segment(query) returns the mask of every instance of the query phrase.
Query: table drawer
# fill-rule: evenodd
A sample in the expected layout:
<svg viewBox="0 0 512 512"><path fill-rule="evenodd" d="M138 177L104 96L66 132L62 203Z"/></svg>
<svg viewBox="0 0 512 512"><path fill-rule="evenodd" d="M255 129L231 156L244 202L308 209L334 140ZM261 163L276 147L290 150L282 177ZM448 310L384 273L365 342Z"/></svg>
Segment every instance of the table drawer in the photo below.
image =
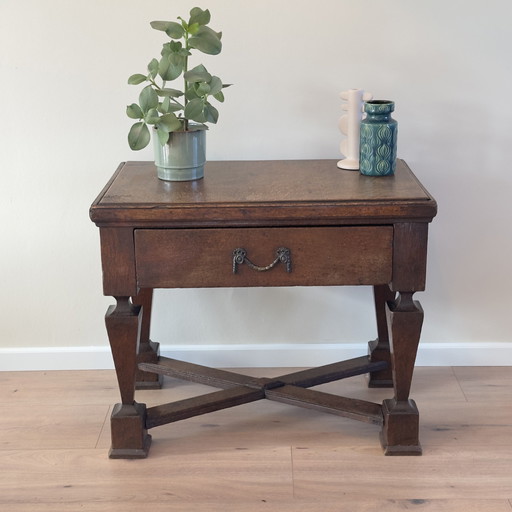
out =
<svg viewBox="0 0 512 512"><path fill-rule="evenodd" d="M189 229L139 229L135 231L135 254L138 286L146 288L214 287L357 285L387 283L391 281L393 226L363 227L325 227ZM289 262L276 261L280 247L289 250ZM238 253L238 262L234 262L235 249L244 249L245 255ZM256 270L254 266L273 267L266 270Z"/></svg>

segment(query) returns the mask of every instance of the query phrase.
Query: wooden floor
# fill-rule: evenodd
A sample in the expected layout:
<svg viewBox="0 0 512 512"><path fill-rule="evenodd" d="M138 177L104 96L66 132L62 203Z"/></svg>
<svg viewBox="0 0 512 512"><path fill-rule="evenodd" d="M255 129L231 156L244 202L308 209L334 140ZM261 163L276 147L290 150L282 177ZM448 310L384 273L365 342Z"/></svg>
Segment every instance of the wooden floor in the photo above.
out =
<svg viewBox="0 0 512 512"><path fill-rule="evenodd" d="M293 512L367 511L512 512L512 368L418 367L415 374L412 396L417 401L421 416L422 457L383 457L378 439L378 427L264 400L153 429L153 441L149 459L134 461L108 459L110 410L118 398L114 371L0 372L0 509L11 512L28 511L68 512L79 511L174 511L243 512L252 510ZM137 392L137 401L153 404L183 398L213 389L166 378L164 390ZM377 402L390 396L391 390L367 390L363 376L323 386L324 390ZM256 376L278 376L283 370L245 370Z"/></svg>

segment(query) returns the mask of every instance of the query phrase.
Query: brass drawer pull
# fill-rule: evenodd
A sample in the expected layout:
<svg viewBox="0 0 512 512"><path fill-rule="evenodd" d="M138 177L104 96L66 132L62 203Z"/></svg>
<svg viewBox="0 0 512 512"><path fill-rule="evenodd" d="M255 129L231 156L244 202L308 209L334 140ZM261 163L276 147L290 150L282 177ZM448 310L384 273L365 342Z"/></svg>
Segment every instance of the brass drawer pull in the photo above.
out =
<svg viewBox="0 0 512 512"><path fill-rule="evenodd" d="M287 248L282 247L277 249L276 253L276 257L274 261L268 265L263 267L261 266L257 266L248 259L246 250L242 248L237 248L233 250L233 273L236 274L238 265L245 263L252 269L260 272L269 270L281 262L286 266L286 272L291 273L291 251Z"/></svg>

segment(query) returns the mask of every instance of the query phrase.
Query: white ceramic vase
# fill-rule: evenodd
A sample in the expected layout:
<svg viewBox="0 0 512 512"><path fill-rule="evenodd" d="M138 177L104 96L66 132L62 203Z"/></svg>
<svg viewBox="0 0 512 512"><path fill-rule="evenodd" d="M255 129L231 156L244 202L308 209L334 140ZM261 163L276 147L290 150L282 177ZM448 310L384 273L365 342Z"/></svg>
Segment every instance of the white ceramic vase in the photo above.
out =
<svg viewBox="0 0 512 512"><path fill-rule="evenodd" d="M347 102L342 105L343 110L348 112L339 119L339 130L347 137L340 143L340 151L345 157L338 162L337 166L342 169L351 170L359 170L360 136L360 127L363 116L363 107L364 101L370 101L373 94L365 92L361 89L351 89L340 93L340 97Z"/></svg>

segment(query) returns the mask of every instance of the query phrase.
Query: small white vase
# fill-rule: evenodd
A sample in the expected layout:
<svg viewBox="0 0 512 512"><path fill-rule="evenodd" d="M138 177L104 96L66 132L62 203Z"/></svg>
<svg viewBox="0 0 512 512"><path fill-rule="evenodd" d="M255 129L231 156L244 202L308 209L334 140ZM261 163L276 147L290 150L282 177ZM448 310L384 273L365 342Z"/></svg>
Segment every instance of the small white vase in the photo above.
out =
<svg viewBox="0 0 512 512"><path fill-rule="evenodd" d="M360 138L360 127L363 116L363 101L369 101L372 97L372 93L366 93L361 89L352 89L340 93L340 97L348 102L341 107L348 112L339 119L339 129L347 137L340 143L340 152L346 157L338 162L337 166L342 169L351 170L359 170Z"/></svg>

